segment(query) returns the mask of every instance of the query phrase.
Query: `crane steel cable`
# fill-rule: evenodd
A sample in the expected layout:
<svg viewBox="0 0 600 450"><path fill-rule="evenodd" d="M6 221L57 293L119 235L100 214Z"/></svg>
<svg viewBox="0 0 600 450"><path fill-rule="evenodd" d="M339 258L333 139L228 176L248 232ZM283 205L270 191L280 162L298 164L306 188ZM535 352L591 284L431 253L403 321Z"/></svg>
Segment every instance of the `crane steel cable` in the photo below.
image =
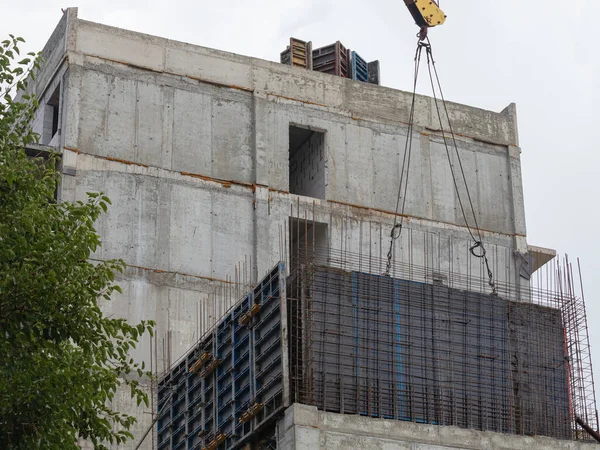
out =
<svg viewBox="0 0 600 450"><path fill-rule="evenodd" d="M400 237L402 229L406 204L406 195L408 187L408 182L412 149L412 140L414 117L416 98L416 90L420 65L423 46L418 42L414 60L414 77L412 98L408 124L407 137L405 146L396 206L394 218L394 224L391 231L390 249L387 255L387 263L385 275L389 277L391 269L393 256L393 250L394 242ZM400 218L400 222L398 222L398 214L402 197L402 208ZM406 172L406 181L404 180Z"/></svg>
<svg viewBox="0 0 600 450"><path fill-rule="evenodd" d="M459 153L455 135L450 118L447 106L435 64L429 39L427 37L427 44L423 44L426 48L428 69L433 95L435 105L439 120L440 130L441 131L456 192L460 207L465 223L471 237L475 243L470 249L471 254L476 257L484 260L488 277L488 283L492 290L492 295L497 295L497 289L487 256L487 252L483 243L483 239L468 186L464 169ZM475 237L469 224L462 201L452 161L440 110L432 73L432 66L436 80L452 139L452 141L464 184L473 218L476 231L479 239ZM482 249L480 253L475 253L478 248Z"/></svg>
<svg viewBox="0 0 600 450"><path fill-rule="evenodd" d="M461 158L459 153L455 135L433 56L430 42L427 37L427 44L419 40L415 57L415 74L408 130L395 214L394 225L391 231L391 239L385 275L389 276L392 264L394 242L400 237L404 220L406 201L406 195L408 187L408 178L412 148L412 139L414 116L414 110L416 98L416 91L422 48L426 48L428 71L440 127L449 164L454 186L463 218L468 231L475 244L468 249L473 256L483 259L488 277L488 283L492 290L492 295L497 295L497 289L490 266L474 207ZM478 237L475 236L469 223L459 188L454 166L452 160L440 109L433 74L436 80L453 143L454 149L459 165ZM398 211L402 197L402 209L399 224L398 221ZM404 172L406 164L406 182L404 182ZM479 253L475 251L481 249Z"/></svg>

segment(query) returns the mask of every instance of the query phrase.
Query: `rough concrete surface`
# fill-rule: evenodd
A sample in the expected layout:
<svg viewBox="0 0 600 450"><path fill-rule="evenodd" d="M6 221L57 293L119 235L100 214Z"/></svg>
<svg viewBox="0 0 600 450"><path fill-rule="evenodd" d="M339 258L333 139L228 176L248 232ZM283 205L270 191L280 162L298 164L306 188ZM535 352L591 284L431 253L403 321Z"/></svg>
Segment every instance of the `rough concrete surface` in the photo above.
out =
<svg viewBox="0 0 600 450"><path fill-rule="evenodd" d="M592 450L596 445L538 437L518 436L463 429L455 427L443 427L398 421L337 414L319 411L314 407L295 404L286 409L285 415L278 423L278 445L287 450L314 450L321 449L368 450L527 450Z"/></svg>
<svg viewBox="0 0 600 450"><path fill-rule="evenodd" d="M94 259L122 258L130 266L122 282L125 292L105 309L131 320L152 319L158 321L153 367L159 371L187 350L233 300L218 293L236 273L236 264L242 262L251 283L286 256L284 236L291 213L321 223L329 246L384 258L396 201L406 139L411 97L409 93L79 20L74 7L67 11L43 52L46 60L34 88L43 102L61 86L59 133L51 141L63 154L63 181L59 194L64 201L82 199L89 191L104 191L114 204L96 225L104 243ZM527 250L515 106L497 113L452 103L449 107L480 227L489 246L488 253L501 282L520 283L512 250ZM430 98L418 96L407 202L406 232L394 245L396 259L412 259L419 266L435 260L435 270L454 270L459 273L483 273L480 263L467 258L470 238L458 206L445 147ZM324 132L324 200L290 194L289 125L297 125ZM347 439L341 430L318 437L321 446L343 446ZM150 363L150 342L141 344L134 355ZM134 432L139 436L152 415L132 409L143 420ZM34 125L42 130L44 120L42 107ZM310 429L298 428L310 446ZM450 153L450 160L456 165L456 156Z"/></svg>

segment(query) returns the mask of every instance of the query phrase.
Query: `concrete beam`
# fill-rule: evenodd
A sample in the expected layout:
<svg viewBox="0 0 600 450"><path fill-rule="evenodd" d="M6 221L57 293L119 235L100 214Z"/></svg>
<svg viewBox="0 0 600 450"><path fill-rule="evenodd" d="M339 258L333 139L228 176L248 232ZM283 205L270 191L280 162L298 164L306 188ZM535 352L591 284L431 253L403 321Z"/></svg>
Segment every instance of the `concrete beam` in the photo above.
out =
<svg viewBox="0 0 600 450"><path fill-rule="evenodd" d="M401 449L412 450L524 450L532 449L543 450L592 450L596 444L560 440L542 437L521 436L443 426L439 426L331 413L320 411L315 407L295 404L286 410L285 415L278 423L277 433L279 445L286 449L367 450Z"/></svg>

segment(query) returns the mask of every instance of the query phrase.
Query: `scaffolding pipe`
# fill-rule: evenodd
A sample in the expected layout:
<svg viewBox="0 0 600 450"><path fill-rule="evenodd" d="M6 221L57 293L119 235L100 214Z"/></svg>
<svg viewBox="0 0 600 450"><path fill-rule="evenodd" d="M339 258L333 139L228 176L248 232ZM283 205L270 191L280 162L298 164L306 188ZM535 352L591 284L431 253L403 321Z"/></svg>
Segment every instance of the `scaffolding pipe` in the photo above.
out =
<svg viewBox="0 0 600 450"><path fill-rule="evenodd" d="M576 422L589 434L597 441L600 443L600 434L597 432L583 421L580 417L576 417Z"/></svg>

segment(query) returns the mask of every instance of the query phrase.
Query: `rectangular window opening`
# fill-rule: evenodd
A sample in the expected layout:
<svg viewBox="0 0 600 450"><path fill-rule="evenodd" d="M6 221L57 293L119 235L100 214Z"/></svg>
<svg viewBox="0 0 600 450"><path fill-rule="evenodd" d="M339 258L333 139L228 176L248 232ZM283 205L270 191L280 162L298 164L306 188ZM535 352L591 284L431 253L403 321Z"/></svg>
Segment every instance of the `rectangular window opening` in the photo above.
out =
<svg viewBox="0 0 600 450"><path fill-rule="evenodd" d="M59 128L60 116L59 117L60 109L60 85L58 85L52 95L44 107L44 126L42 136L42 145L49 145L52 140L57 133Z"/></svg>
<svg viewBox="0 0 600 450"><path fill-rule="evenodd" d="M293 194L322 199L326 199L325 133L308 127L290 125L289 130L289 192Z"/></svg>

